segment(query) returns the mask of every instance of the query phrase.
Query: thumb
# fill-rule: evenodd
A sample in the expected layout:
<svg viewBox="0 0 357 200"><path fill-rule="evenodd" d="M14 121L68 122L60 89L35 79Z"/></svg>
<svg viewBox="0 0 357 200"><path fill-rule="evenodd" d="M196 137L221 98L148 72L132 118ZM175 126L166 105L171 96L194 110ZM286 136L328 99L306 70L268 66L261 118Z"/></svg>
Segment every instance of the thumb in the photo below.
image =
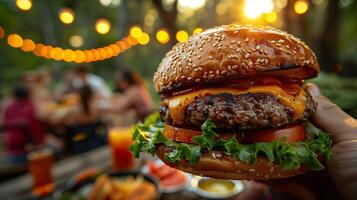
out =
<svg viewBox="0 0 357 200"><path fill-rule="evenodd" d="M332 102L326 97L321 94L319 89L316 84L310 83L306 86L306 89L311 95L313 99L317 104L317 110L313 113L312 117L312 121L315 125L328 133L332 135L335 143L338 143L347 140L353 140L357 139L357 120L350 116L339 108L337 105Z"/></svg>

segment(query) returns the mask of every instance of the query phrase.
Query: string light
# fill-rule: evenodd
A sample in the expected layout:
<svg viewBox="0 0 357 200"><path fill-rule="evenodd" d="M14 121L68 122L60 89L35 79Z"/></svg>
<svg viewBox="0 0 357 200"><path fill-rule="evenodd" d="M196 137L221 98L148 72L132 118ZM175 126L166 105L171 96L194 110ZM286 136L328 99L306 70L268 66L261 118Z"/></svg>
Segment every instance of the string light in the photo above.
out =
<svg viewBox="0 0 357 200"><path fill-rule="evenodd" d="M85 55L85 61L83 62L87 62L88 64L88 62L92 62L93 58L94 60L94 56L92 52L93 51L87 50L84 51Z"/></svg>
<svg viewBox="0 0 357 200"><path fill-rule="evenodd" d="M32 6L32 1L30 0L16 0L16 4L19 9L26 11L30 10Z"/></svg>
<svg viewBox="0 0 357 200"><path fill-rule="evenodd" d="M304 0L297 0L294 4L294 9L297 14L302 14L306 13L309 7L308 2Z"/></svg>
<svg viewBox="0 0 357 200"><path fill-rule="evenodd" d="M130 30L129 32L131 37L138 39L143 32L141 28L137 26L133 26Z"/></svg>
<svg viewBox="0 0 357 200"><path fill-rule="evenodd" d="M73 62L75 59L75 54L73 50L69 49L65 49L63 52L63 57L64 61L69 62Z"/></svg>
<svg viewBox="0 0 357 200"><path fill-rule="evenodd" d="M156 37L158 41L162 44L166 44L168 43L170 38L168 32L165 30L162 29L160 30L156 33Z"/></svg>
<svg viewBox="0 0 357 200"><path fill-rule="evenodd" d="M35 48L35 44L32 40L28 39L24 39L26 40L23 40L23 45L21 47L22 50L26 52L29 52L34 50Z"/></svg>
<svg viewBox="0 0 357 200"><path fill-rule="evenodd" d="M194 35L199 33L203 32L203 29L199 27L198 27L194 29L193 32Z"/></svg>
<svg viewBox="0 0 357 200"><path fill-rule="evenodd" d="M274 7L272 0L245 0L244 5L244 13L247 18L252 19L256 19L264 13L268 13L272 11Z"/></svg>
<svg viewBox="0 0 357 200"><path fill-rule="evenodd" d="M188 38L188 33L186 31L182 30L181 30L176 33L176 37L177 41L181 42L185 42Z"/></svg>
<svg viewBox="0 0 357 200"><path fill-rule="evenodd" d="M50 55L53 59L58 60L59 60L63 59L64 55L63 49L58 47L54 48L53 48L50 53Z"/></svg>
<svg viewBox="0 0 357 200"><path fill-rule="evenodd" d="M41 52L42 48L46 47L42 44L40 43L38 44L37 45L36 43L35 48L33 53L37 56L41 56Z"/></svg>
<svg viewBox="0 0 357 200"><path fill-rule="evenodd" d="M10 34L8 37L7 41L9 45L15 48L19 48L20 47L23 45L23 40L21 36L17 34Z"/></svg>
<svg viewBox="0 0 357 200"><path fill-rule="evenodd" d="M86 57L85 58L85 53L83 51L79 50L75 50L74 52L75 54L75 58L74 62L79 63L81 63L85 61Z"/></svg>
<svg viewBox="0 0 357 200"><path fill-rule="evenodd" d="M72 10L69 8L64 8L60 10L59 13L59 19L65 24L71 24L74 20L74 14L73 10Z"/></svg>
<svg viewBox="0 0 357 200"><path fill-rule="evenodd" d="M144 31L137 40L139 44L144 45L148 44L150 40L150 36L146 33Z"/></svg>
<svg viewBox="0 0 357 200"><path fill-rule="evenodd" d="M52 58L51 57L51 54L50 54L53 48L52 46L48 45L43 48L46 48L46 52L43 56L48 59Z"/></svg>
<svg viewBox="0 0 357 200"><path fill-rule="evenodd" d="M95 28L98 33L102 34L106 34L110 31L111 27L111 25L109 21L107 19L101 18L102 19L98 19L95 24Z"/></svg>

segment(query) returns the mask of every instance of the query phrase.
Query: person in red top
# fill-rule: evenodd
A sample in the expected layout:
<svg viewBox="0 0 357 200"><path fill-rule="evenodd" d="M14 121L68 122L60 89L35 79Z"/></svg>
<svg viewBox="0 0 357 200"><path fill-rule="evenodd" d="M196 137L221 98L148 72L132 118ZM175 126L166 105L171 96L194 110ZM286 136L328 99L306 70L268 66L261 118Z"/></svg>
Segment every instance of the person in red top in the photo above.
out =
<svg viewBox="0 0 357 200"><path fill-rule="evenodd" d="M42 123L36 115L35 107L30 97L29 91L26 87L22 86L16 86L13 91L13 98L7 105L4 110L3 117L3 122L5 133L5 143L6 151L9 163L14 164L21 164L26 163L26 159L27 149L28 146L35 146L44 144L45 129Z"/></svg>

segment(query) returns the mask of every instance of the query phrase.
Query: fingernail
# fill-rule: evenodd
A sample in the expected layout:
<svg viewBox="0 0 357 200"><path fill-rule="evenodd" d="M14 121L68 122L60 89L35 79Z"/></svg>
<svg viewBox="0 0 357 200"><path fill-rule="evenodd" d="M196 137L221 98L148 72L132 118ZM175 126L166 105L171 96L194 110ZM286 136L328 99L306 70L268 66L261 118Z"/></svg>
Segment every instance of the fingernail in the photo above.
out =
<svg viewBox="0 0 357 200"><path fill-rule="evenodd" d="M319 89L317 85L313 83L309 83L308 85L307 83L307 89L309 93L313 96L317 96L321 94Z"/></svg>

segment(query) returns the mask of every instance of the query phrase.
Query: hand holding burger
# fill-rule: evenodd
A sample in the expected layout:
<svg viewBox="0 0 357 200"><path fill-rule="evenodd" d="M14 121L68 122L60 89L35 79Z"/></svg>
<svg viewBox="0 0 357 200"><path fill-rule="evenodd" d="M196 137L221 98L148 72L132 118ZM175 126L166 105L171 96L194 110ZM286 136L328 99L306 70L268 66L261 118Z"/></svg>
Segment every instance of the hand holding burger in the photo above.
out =
<svg viewBox="0 0 357 200"><path fill-rule="evenodd" d="M304 173L309 170L323 170L324 159L330 159L332 141L328 135L310 124L307 120L316 109L316 103L303 88L304 80L319 75L319 65L314 54L310 48L296 37L281 31L268 27L257 27L232 25L213 28L191 37L186 42L177 44L166 55L154 75L154 83L156 90L162 99L160 113L150 117L143 123L136 126L133 132L133 144L130 149L136 157L141 152L155 154L167 164L183 171L198 175L224 179L267 180L288 177Z"/></svg>

